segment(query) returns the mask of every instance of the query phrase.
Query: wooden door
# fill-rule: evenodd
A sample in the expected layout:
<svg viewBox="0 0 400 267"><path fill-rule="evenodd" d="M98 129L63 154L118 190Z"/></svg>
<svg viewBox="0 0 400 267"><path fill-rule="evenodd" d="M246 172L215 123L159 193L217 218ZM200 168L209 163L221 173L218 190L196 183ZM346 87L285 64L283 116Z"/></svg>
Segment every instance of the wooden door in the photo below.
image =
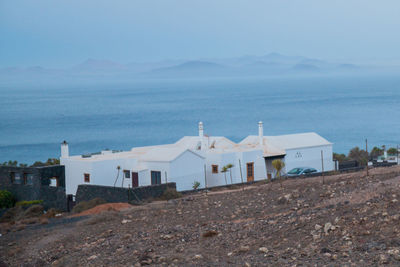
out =
<svg viewBox="0 0 400 267"><path fill-rule="evenodd" d="M132 172L132 187L138 187L139 185L138 177L138 173L136 172Z"/></svg>
<svg viewBox="0 0 400 267"><path fill-rule="evenodd" d="M254 180L254 163L252 162L250 163L248 163L246 164L247 168L247 182L255 181Z"/></svg>

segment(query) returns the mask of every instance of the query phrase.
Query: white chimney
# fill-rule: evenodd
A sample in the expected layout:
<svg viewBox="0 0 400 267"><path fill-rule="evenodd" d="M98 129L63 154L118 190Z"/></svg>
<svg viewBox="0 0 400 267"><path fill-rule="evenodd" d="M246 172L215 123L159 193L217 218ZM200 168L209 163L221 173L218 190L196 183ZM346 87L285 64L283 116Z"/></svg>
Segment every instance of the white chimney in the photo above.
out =
<svg viewBox="0 0 400 267"><path fill-rule="evenodd" d="M204 132L203 123L201 122L200 121L198 125L199 129L199 134L200 144L201 150L204 150L206 146L204 138Z"/></svg>
<svg viewBox="0 0 400 267"><path fill-rule="evenodd" d="M259 132L258 130L259 141L259 145L263 145L264 144L263 139L264 135L263 134L263 123L264 122L260 121L258 123Z"/></svg>
<svg viewBox="0 0 400 267"><path fill-rule="evenodd" d="M68 143L64 140L61 144L61 158L68 158L69 156L69 150Z"/></svg>
<svg viewBox="0 0 400 267"><path fill-rule="evenodd" d="M203 123L201 122L200 121L198 125L199 131L199 136L201 140L203 139L204 135Z"/></svg>

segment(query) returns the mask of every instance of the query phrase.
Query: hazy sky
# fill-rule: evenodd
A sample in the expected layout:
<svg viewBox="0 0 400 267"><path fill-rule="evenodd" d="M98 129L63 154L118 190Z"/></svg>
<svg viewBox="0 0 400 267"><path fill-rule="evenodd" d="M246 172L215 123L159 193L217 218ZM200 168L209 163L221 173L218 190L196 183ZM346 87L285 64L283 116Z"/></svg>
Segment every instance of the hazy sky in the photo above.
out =
<svg viewBox="0 0 400 267"><path fill-rule="evenodd" d="M400 59L400 1L396 0L374 1L370 0L338 0L332 1L310 0L243 1L229 0L203 0L199 1L181 0L57 0L0 0L0 66L27 66L38 65L58 67L73 65L88 58L109 59L125 63L135 61L149 61L167 59L189 59L207 57L231 57L249 54L260 55L275 52L291 55L300 55L330 60L351 61L391 61Z"/></svg>

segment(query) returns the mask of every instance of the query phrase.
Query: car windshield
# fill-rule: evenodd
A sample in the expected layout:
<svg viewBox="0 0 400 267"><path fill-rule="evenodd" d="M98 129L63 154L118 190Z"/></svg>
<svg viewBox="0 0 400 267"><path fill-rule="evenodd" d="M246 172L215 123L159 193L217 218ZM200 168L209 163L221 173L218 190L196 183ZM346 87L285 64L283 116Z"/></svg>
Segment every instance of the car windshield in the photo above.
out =
<svg viewBox="0 0 400 267"><path fill-rule="evenodd" d="M303 169L304 168L296 168L292 169L292 170L287 173L289 174L300 174Z"/></svg>

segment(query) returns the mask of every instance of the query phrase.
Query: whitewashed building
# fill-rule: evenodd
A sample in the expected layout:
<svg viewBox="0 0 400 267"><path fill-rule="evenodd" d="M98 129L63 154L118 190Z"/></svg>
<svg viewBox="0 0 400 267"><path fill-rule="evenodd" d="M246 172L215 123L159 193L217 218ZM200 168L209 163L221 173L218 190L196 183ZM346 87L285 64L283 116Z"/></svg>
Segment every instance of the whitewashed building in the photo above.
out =
<svg viewBox="0 0 400 267"><path fill-rule="evenodd" d="M324 171L333 170L332 149L332 144L317 134L310 133L276 136L263 136L263 123L260 121L258 126L259 132L258 136L248 136L238 144L222 136L208 136L204 134L203 125L200 121L198 136L185 136L173 144L132 148L130 151L104 151L87 155L69 156L68 145L65 141L61 146L61 164L65 165L66 187L67 194L75 194L79 184L89 184L124 187L136 187L171 182L176 182L177 191L190 190L195 182L199 182L201 188L261 180L269 177L275 177L275 172L271 164L274 159L281 159L285 161L287 171L296 167L312 167L321 172L322 168L321 151L323 156ZM224 172L224 166L231 167Z"/></svg>
<svg viewBox="0 0 400 267"><path fill-rule="evenodd" d="M263 136L262 122L259 122L259 135L257 136L251 135L242 140L239 144L247 144L249 145L262 144L264 152L263 154L267 171L267 176L274 178L276 174L271 162L276 159L282 159L285 163L285 168L283 172L289 171L294 168L299 167L308 167L315 168L318 172L325 171L330 171L334 170L333 151L333 144L314 132L285 135L275 136Z"/></svg>
<svg viewBox="0 0 400 267"><path fill-rule="evenodd" d="M153 146L134 148L130 151L119 152L113 151L103 151L88 155L69 156L68 151L68 145L66 142L62 144L62 154L60 159L60 163L65 166L66 188L66 194L75 194L79 184L88 184L123 187L134 187L158 184L169 182L175 182L177 186L177 190L184 190L192 187L193 181L201 179L204 175L204 157L194 151L173 145Z"/></svg>
<svg viewBox="0 0 400 267"><path fill-rule="evenodd" d="M200 121L199 126L199 136L185 136L174 144L185 147L187 149L192 149L198 151L205 159L205 179L199 182L204 186L206 182L208 187L247 182L265 179L266 175L266 170L263 155L263 149L259 146L251 144L237 144L225 137L212 137L204 135L203 125ZM233 166L226 172L223 172L223 167L229 165Z"/></svg>

